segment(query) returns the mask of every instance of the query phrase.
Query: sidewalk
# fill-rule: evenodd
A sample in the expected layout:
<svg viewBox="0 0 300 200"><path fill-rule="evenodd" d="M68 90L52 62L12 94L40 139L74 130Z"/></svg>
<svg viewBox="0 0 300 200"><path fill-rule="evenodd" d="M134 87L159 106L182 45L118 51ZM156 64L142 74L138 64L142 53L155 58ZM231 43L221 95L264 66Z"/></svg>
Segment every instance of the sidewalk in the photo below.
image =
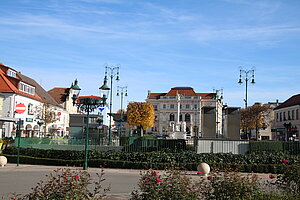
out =
<svg viewBox="0 0 300 200"><path fill-rule="evenodd" d="M31 188L35 186L41 180L46 180L45 175L50 174L54 170L58 168L64 168L61 166L53 166L31 165L21 165L17 167L16 164L9 164L4 167L0 167L0 197L14 193L23 195L31 192ZM107 179L103 182L103 186L106 187L110 185L111 190L108 193L108 200L122 200L129 199L132 191L137 188L137 184L140 177L140 172L146 170L119 169L104 168L104 178ZM101 171L101 168L89 168L88 171L92 177L96 176L96 173ZM200 179L195 171L188 171L187 174L189 176L194 180ZM257 174L260 179L264 181L269 179L269 174ZM74 167L70 167L73 169L77 169L81 170L83 168ZM242 174L247 175L247 172Z"/></svg>

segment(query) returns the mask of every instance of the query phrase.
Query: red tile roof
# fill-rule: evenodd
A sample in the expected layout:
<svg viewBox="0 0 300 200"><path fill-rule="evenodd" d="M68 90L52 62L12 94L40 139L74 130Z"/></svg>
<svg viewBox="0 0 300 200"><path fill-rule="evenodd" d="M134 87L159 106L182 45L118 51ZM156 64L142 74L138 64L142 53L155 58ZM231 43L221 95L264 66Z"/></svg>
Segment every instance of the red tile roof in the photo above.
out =
<svg viewBox="0 0 300 200"><path fill-rule="evenodd" d="M62 104L62 103L66 102L66 99L69 94L69 90L71 89L68 88L54 88L48 91L48 92L54 99L58 104Z"/></svg>
<svg viewBox="0 0 300 200"><path fill-rule="evenodd" d="M185 96L199 96L204 99L211 99L215 98L216 94L217 93L196 93L192 87L174 87L167 93L149 93L148 98L151 99L158 99L162 96L176 96L177 94L181 94Z"/></svg>
<svg viewBox="0 0 300 200"><path fill-rule="evenodd" d="M36 101L47 102L48 100L47 95L44 95L43 90L39 84L38 84L32 79L26 76L25 76L18 72L16 72L16 78L8 76L7 73L8 69L15 71L17 70L15 70L7 66L6 66L2 63L0 63L0 92L7 93L15 93L33 99L38 100ZM35 87L36 91L34 95L32 95L22 92L18 89L19 83L20 81L24 82Z"/></svg>
<svg viewBox="0 0 300 200"><path fill-rule="evenodd" d="M275 110L288 107L298 105L300 105L300 94L296 94L298 95L295 95L291 97L281 104L275 108L273 109Z"/></svg>

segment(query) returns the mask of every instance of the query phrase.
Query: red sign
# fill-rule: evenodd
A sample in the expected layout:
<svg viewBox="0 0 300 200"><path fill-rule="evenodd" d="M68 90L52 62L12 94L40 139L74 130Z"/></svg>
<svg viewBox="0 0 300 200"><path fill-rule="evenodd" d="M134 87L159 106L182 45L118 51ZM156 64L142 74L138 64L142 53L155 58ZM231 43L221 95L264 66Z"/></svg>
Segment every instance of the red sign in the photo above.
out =
<svg viewBox="0 0 300 200"><path fill-rule="evenodd" d="M25 112L26 110L26 106L25 105L20 103L21 104L17 104L16 107L15 111L18 113L20 113L20 114Z"/></svg>

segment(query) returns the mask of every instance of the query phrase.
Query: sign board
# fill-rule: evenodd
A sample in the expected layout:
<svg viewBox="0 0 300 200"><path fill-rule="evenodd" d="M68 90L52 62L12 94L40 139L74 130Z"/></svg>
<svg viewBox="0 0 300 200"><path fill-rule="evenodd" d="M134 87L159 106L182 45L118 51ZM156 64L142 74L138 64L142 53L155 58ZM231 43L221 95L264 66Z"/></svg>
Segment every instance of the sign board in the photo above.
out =
<svg viewBox="0 0 300 200"><path fill-rule="evenodd" d="M26 118L26 122L33 122L33 118Z"/></svg>
<svg viewBox="0 0 300 200"><path fill-rule="evenodd" d="M20 114L24 113L26 110L26 106L24 104L20 103L18 104L17 104L15 108L15 112L19 113Z"/></svg>

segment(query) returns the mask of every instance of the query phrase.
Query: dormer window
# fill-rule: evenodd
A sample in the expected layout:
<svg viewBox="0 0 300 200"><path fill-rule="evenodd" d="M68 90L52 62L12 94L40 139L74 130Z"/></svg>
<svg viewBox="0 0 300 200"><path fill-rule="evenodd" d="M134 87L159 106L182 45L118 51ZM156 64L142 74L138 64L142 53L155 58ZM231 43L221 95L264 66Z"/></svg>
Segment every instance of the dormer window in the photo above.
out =
<svg viewBox="0 0 300 200"><path fill-rule="evenodd" d="M7 74L8 76L16 78L16 72L10 69L8 69Z"/></svg>
<svg viewBox="0 0 300 200"><path fill-rule="evenodd" d="M23 82L20 82L19 85L19 89L20 91L28 94L33 95L35 94L35 87L32 86Z"/></svg>

